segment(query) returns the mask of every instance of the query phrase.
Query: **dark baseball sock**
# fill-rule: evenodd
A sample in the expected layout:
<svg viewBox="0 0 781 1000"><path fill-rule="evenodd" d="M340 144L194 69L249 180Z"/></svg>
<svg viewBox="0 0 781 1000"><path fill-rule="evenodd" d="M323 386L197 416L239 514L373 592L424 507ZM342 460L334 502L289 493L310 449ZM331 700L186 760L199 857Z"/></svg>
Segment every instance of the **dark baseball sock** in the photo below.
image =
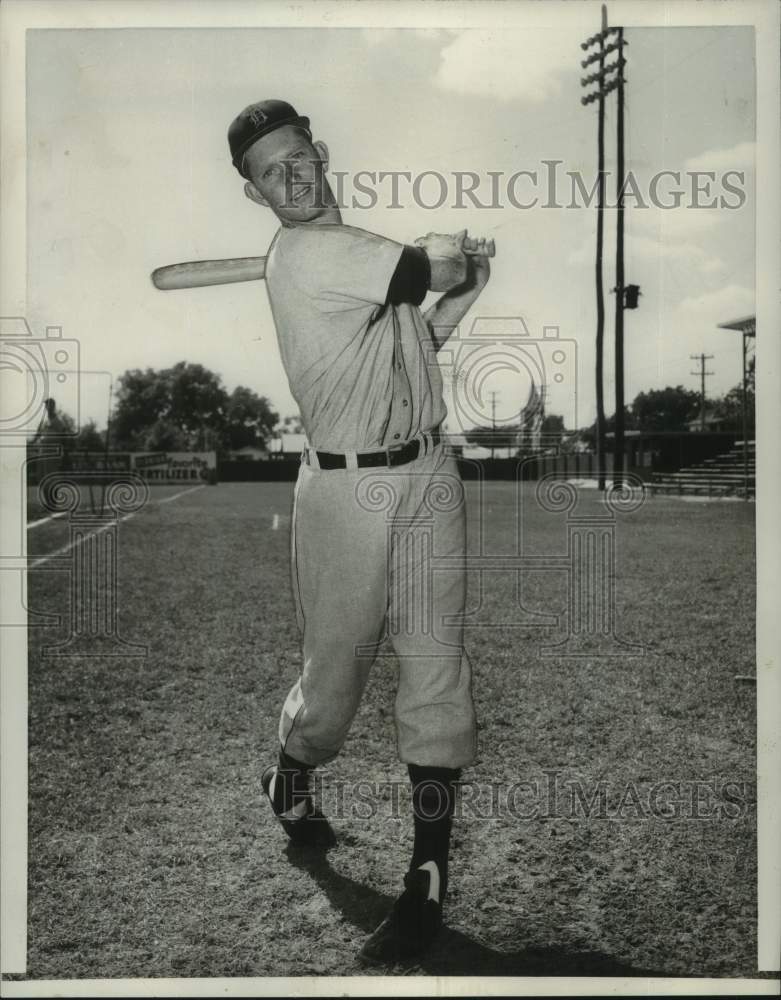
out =
<svg viewBox="0 0 781 1000"><path fill-rule="evenodd" d="M310 775L315 766L298 761L287 754L280 748L273 800L273 808L276 813L283 813L291 809L310 794Z"/></svg>
<svg viewBox="0 0 781 1000"><path fill-rule="evenodd" d="M440 904L444 901L447 888L450 835L460 769L421 766L410 764L408 768L412 787L412 797L414 824L414 846L410 869L415 871L420 865L433 860L437 865L440 876Z"/></svg>

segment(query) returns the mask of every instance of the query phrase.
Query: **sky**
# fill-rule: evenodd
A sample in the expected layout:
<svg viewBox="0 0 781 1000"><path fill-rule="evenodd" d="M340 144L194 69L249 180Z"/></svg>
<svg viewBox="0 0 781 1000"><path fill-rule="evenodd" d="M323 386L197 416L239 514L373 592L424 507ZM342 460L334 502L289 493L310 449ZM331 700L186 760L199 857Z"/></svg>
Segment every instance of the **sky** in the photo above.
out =
<svg viewBox="0 0 781 1000"><path fill-rule="evenodd" d="M469 344L473 318L482 321L482 337L525 328L535 342L555 327L565 358L561 383L552 381L551 343L544 343L548 411L563 414L568 428L594 421L595 296L594 287L595 207L513 207L502 186L516 170L538 171L540 203L546 199L546 161L557 160L564 205L571 200L566 171L581 171L589 188L596 172L596 105L581 107L581 30L246 29L30 30L27 36L28 219L28 318L35 331L54 324L80 343L82 418L106 425L109 383L128 368L166 367L184 359L218 371L229 390L240 384L268 397L282 417L297 412L281 364L263 282L163 293L148 278L154 267L183 260L264 255L277 227L273 215L245 199L242 180L231 165L226 138L228 123L247 104L266 97L284 98L312 120L313 133L329 145L332 170L347 172L346 194L356 171L437 171L449 180L449 202L435 210L414 205L402 187L402 208L389 208L387 184L374 208L345 208L344 222L408 243L424 233L461 230L496 239L490 283L458 333L459 343ZM707 394L720 395L741 380L741 337L716 325L754 312L754 191L755 88L752 27L627 29L626 160L647 200L649 179L660 171L745 171L743 207L695 208L688 197L677 209L640 208L629 198L626 216L626 281L641 285L640 308L625 314L626 401L645 390L678 384L700 390L694 354L707 353ZM613 406L614 212L606 212L606 412ZM528 373L493 373L483 389L497 389L497 420L513 420L527 396ZM480 177L479 198L486 201L492 172L500 172L500 208L452 207L455 171L473 171ZM615 170L615 95L606 104L607 169ZM523 200L534 196L529 182L515 189ZM453 404L450 399L449 429L458 430ZM430 203L437 189L424 185L420 191ZM726 195L719 178L713 191Z"/></svg>

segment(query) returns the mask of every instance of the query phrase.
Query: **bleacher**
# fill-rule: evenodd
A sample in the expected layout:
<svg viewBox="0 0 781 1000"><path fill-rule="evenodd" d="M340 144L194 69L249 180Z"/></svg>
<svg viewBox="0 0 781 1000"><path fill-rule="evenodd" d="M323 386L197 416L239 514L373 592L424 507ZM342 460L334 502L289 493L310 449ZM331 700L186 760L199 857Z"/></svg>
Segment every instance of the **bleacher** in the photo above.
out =
<svg viewBox="0 0 781 1000"><path fill-rule="evenodd" d="M756 470L755 441L748 441L748 461L747 476L744 464L744 454L743 441L737 441L729 452L703 461L695 465L685 467L673 473L655 473L648 485L652 492L715 496L755 496Z"/></svg>

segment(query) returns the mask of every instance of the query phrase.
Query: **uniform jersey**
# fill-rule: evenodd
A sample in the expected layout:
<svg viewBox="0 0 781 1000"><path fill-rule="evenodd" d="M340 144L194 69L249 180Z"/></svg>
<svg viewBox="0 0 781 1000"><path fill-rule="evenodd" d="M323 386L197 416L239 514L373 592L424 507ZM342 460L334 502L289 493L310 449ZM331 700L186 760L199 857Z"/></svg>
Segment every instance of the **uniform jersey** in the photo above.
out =
<svg viewBox="0 0 781 1000"><path fill-rule="evenodd" d="M446 415L441 378L431 334L418 306L386 304L389 285L404 248L402 244L347 225L319 224L280 228L273 241L266 262L266 282L281 355L292 394L298 404L309 445L330 452L371 451L401 443L438 426Z"/></svg>

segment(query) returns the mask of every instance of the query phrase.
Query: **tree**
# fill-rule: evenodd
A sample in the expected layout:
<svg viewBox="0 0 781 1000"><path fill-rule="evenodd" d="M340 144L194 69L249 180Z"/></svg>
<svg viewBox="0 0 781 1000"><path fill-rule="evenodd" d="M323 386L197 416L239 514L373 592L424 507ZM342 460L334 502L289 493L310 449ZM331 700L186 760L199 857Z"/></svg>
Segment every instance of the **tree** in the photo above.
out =
<svg viewBox="0 0 781 1000"><path fill-rule="evenodd" d="M103 452L105 449L105 431L99 431L94 420L89 420L81 427L76 435L74 445L74 450L82 452Z"/></svg>
<svg viewBox="0 0 781 1000"><path fill-rule="evenodd" d="M522 427L518 424L497 426L495 429L491 427L474 427L464 431L464 437L469 444L486 448L517 448Z"/></svg>
<svg viewBox="0 0 781 1000"><path fill-rule="evenodd" d="M265 447L279 419L279 415L272 410L268 400L245 387L239 385L230 395L227 405L223 443L226 448L235 450L249 446L260 448Z"/></svg>
<svg viewBox="0 0 781 1000"><path fill-rule="evenodd" d="M283 418L280 427L280 432L287 434L300 434L304 433L303 423L299 415L290 415Z"/></svg>
<svg viewBox="0 0 781 1000"><path fill-rule="evenodd" d="M113 437L119 447L129 450L206 450L243 447L248 444L262 446L270 435L278 419L267 399L240 385L229 395L223 385L220 376L201 365L182 361L167 369L128 370L119 379L113 421Z"/></svg>
<svg viewBox="0 0 781 1000"><path fill-rule="evenodd" d="M160 418L147 430L143 438L141 450L154 452L181 451L190 451L188 435L170 420L165 418Z"/></svg>
<svg viewBox="0 0 781 1000"><path fill-rule="evenodd" d="M631 414L636 428L642 431L679 431L688 430L688 423L699 414L701 402L700 393L678 386L638 393L631 405Z"/></svg>
<svg viewBox="0 0 781 1000"><path fill-rule="evenodd" d="M136 369L125 372L118 381L117 400L113 420L115 440L123 447L132 450L147 450L150 441L176 440L177 449L194 450L202 447L207 426L222 430L227 394L221 384L220 377L202 366L179 362L174 367L158 371L150 368L143 371Z"/></svg>
<svg viewBox="0 0 781 1000"><path fill-rule="evenodd" d="M464 436L468 443L486 448L512 448L518 452L523 447L530 449L532 445L524 445L525 441L536 441L535 432L529 428L525 431L522 423L493 427L474 427L465 431ZM564 417L554 414L547 414L542 421L539 437L539 450L559 447L565 431Z"/></svg>
<svg viewBox="0 0 781 1000"><path fill-rule="evenodd" d="M716 415L725 421L725 429L738 433L742 433L743 427L743 386L742 382L728 391L723 397L714 401L714 408ZM747 391L746 396L748 429L753 435L755 428L755 359L753 356L749 362L747 372Z"/></svg>
<svg viewBox="0 0 781 1000"><path fill-rule="evenodd" d="M75 421L70 415L56 408L56 404L52 401L35 433L28 438L26 450L27 460L27 483L36 483L46 472L56 468L67 469L71 467L72 453L75 447L77 430ZM52 453L51 458L44 455L50 448Z"/></svg>
<svg viewBox="0 0 781 1000"><path fill-rule="evenodd" d="M193 450L206 448L207 429L219 435L225 430L228 399L226 391L222 385L220 376L198 364L179 363L164 373L170 384L170 410L167 415L172 424L184 432Z"/></svg>
<svg viewBox="0 0 781 1000"><path fill-rule="evenodd" d="M543 418L541 429L541 443L544 448L559 448L565 431L564 419L561 415L549 414Z"/></svg>
<svg viewBox="0 0 781 1000"><path fill-rule="evenodd" d="M39 440L50 443L56 441L72 450L77 433L75 420L66 412L55 409L50 416Z"/></svg>
<svg viewBox="0 0 781 1000"><path fill-rule="evenodd" d="M159 372L147 367L145 371L138 369L128 370L119 378L112 423L114 440L121 449L134 450L144 450L144 439L150 428L161 418L168 415L170 408L170 385L165 372Z"/></svg>
<svg viewBox="0 0 781 1000"><path fill-rule="evenodd" d="M578 438L585 442L591 450L596 450L596 421L595 423L579 432ZM625 405L624 412L624 424L625 430L631 430L638 429L637 419L631 407ZM616 414L614 413L605 418L605 433L615 433Z"/></svg>

